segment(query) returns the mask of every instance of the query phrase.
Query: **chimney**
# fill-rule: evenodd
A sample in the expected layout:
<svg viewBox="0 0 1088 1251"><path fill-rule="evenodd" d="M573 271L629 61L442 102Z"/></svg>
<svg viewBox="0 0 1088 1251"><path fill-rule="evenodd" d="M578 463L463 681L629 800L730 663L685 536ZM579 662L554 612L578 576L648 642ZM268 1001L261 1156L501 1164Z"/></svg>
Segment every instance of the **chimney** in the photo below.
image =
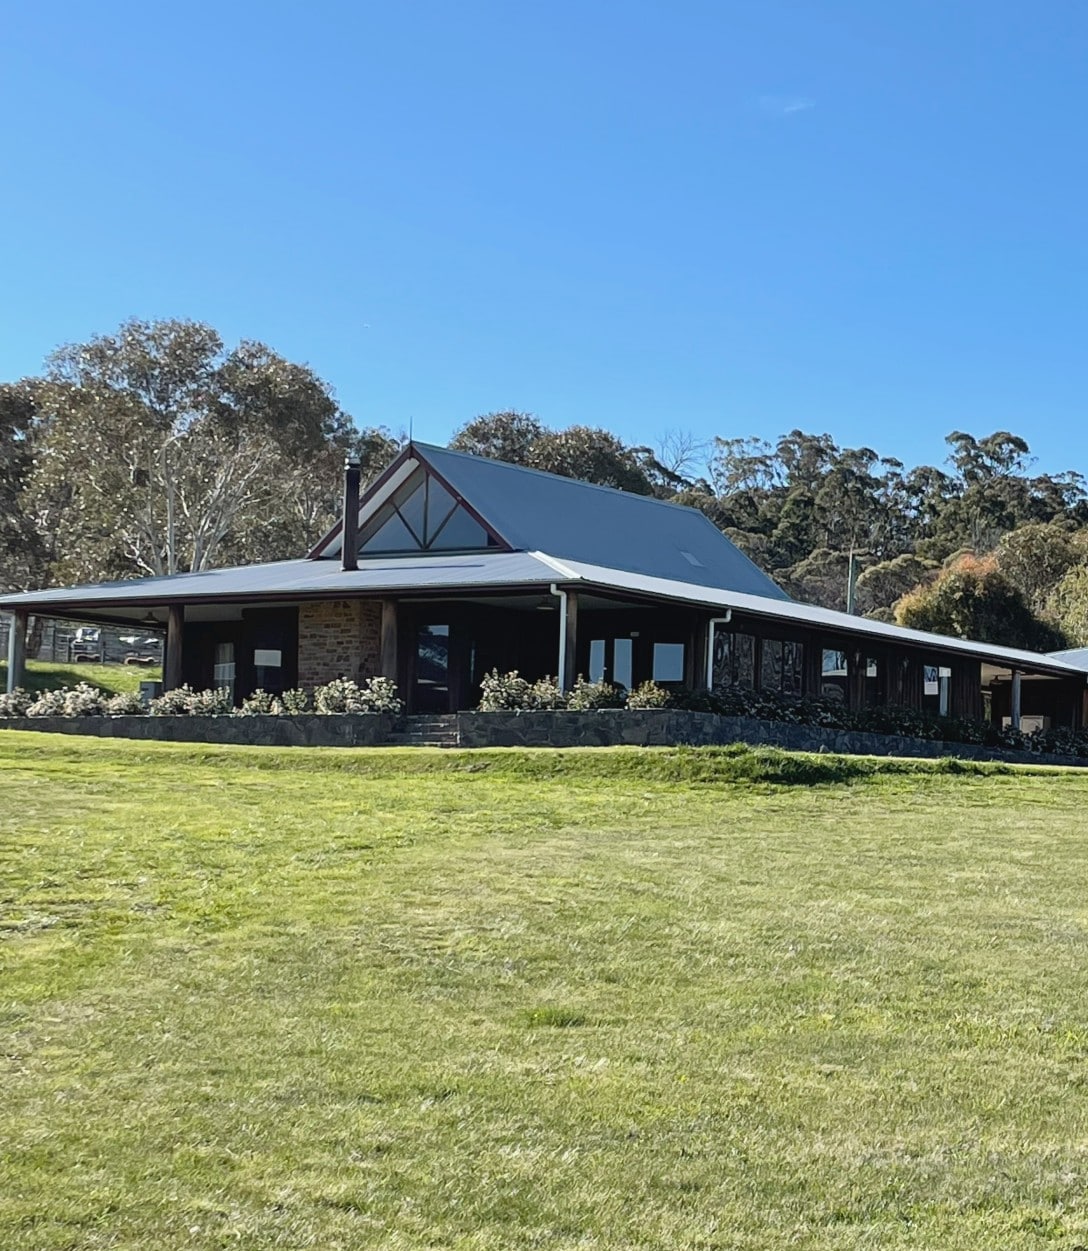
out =
<svg viewBox="0 0 1088 1251"><path fill-rule="evenodd" d="M358 459L349 456L345 461L344 476L342 527L342 570L351 571L358 569L358 521L360 490L360 465Z"/></svg>

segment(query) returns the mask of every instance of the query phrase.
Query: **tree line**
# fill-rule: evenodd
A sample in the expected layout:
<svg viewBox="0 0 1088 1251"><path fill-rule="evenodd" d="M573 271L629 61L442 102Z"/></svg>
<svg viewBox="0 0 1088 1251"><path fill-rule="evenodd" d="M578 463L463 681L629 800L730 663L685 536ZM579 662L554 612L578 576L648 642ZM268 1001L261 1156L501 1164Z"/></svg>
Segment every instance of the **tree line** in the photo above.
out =
<svg viewBox="0 0 1088 1251"><path fill-rule="evenodd" d="M359 428L337 403L331 388L311 371L250 340L229 349L213 328L191 321L129 321L119 331L54 351L39 376L0 385L0 587L10 589L185 571L298 556L336 519L344 455L358 455L366 478L379 472L404 440L382 426ZM1026 439L1003 430L979 438L961 430L949 434L940 464L909 467L868 447L842 448L829 435L793 430L776 440L720 436L705 442L675 430L651 447L633 444L590 424L554 430L532 414L508 410L477 416L455 431L450 447L696 507L796 599L916 627L1038 649L1088 644L1088 485L1080 473L1036 474Z"/></svg>

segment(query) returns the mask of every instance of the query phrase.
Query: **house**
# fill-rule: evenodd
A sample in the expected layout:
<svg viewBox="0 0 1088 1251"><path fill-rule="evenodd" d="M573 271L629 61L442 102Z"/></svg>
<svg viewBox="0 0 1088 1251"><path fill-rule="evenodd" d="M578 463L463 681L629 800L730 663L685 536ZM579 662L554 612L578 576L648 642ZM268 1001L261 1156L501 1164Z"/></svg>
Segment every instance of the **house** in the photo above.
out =
<svg viewBox="0 0 1088 1251"><path fill-rule="evenodd" d="M528 679L555 673L566 688L581 674L633 687L646 680L690 687L733 685L868 704L909 706L974 718L1030 715L1056 725L1082 725L1088 673L1069 659L928 634L793 601L697 510L419 443L410 443L361 497L358 466L346 467L342 520L302 559L1 596L0 609L14 613L8 685L21 682L28 614L166 630L164 685L229 686L237 702L258 688L271 691L384 674L396 681L412 712L449 711L474 707L484 673L517 669Z"/></svg>

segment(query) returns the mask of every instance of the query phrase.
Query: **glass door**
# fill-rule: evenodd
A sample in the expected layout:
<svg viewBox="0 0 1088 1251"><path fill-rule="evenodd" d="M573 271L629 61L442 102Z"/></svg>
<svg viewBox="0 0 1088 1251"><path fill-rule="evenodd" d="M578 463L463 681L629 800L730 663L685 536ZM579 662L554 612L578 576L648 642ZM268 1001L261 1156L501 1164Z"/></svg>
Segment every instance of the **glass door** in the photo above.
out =
<svg viewBox="0 0 1088 1251"><path fill-rule="evenodd" d="M411 701L412 711L419 713L447 713L450 709L450 628L448 624L430 624L419 626L416 635L413 688Z"/></svg>

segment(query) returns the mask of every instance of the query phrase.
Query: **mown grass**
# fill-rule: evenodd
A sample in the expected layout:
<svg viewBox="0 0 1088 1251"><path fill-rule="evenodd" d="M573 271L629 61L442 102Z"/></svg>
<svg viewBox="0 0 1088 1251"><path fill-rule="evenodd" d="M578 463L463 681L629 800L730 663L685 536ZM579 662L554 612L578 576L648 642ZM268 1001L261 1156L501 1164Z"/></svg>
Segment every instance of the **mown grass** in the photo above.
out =
<svg viewBox="0 0 1088 1251"><path fill-rule="evenodd" d="M1088 1243L1088 947L1086 777L1071 771L791 756L771 751L271 751L53 738L0 731L0 850L3 1099L0 1103L0 1246L15 1251L67 1248L768 1248L1071 1248Z"/></svg>
<svg viewBox="0 0 1088 1251"><path fill-rule="evenodd" d="M81 663L67 664L30 660L27 664L25 690L38 691L74 686L81 682L86 682L106 693L137 692L142 681L161 680L161 666L133 666L118 664ZM7 662L0 662L0 690L5 689Z"/></svg>

